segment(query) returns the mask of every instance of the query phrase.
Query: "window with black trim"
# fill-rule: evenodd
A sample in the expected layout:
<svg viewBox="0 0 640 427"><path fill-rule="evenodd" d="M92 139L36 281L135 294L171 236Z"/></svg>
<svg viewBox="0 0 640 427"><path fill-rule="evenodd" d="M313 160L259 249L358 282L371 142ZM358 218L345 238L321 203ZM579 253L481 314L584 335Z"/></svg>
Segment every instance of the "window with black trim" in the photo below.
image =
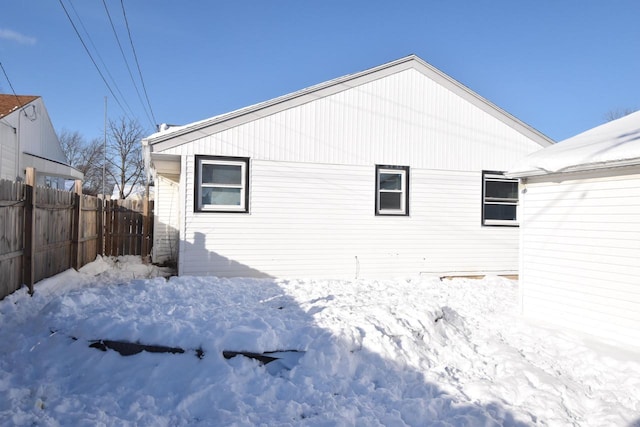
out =
<svg viewBox="0 0 640 427"><path fill-rule="evenodd" d="M375 215L409 215L409 166L396 166L376 165L376 200Z"/></svg>
<svg viewBox="0 0 640 427"><path fill-rule="evenodd" d="M196 185L195 194L195 210L203 212L248 212L249 176L249 158L212 156L195 156L195 181Z"/></svg>
<svg viewBox="0 0 640 427"><path fill-rule="evenodd" d="M518 186L518 180L506 178L503 172L491 171L483 171L482 176L483 183L482 188L482 225L507 226L517 226Z"/></svg>

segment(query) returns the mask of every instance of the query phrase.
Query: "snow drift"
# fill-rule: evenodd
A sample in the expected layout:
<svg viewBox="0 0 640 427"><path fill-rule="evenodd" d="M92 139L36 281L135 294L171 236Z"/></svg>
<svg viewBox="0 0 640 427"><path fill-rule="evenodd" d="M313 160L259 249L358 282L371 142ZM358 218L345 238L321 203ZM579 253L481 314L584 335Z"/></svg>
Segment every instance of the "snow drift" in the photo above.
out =
<svg viewBox="0 0 640 427"><path fill-rule="evenodd" d="M482 280L414 278L380 281L370 280L338 281L250 279L220 279L213 277L162 277L165 273L131 258L99 259L79 272L71 270L38 284L33 298L22 289L0 302L0 424L5 425L304 425L436 425L440 426L629 425L640 418L640 363L637 355L590 341L586 338L527 323L517 315L517 283L493 276ZM88 347L94 340L116 340L185 349L184 353L157 353L144 351L128 356ZM273 366L248 357L224 358L223 351L268 352L284 349L293 350L296 356ZM204 357L195 357L200 348Z"/></svg>

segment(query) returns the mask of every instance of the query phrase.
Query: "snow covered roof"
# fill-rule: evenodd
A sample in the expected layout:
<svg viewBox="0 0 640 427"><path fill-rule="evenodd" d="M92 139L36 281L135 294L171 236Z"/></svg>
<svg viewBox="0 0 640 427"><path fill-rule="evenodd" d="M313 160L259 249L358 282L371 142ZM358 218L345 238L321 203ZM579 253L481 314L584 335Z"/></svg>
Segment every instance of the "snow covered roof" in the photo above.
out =
<svg viewBox="0 0 640 427"><path fill-rule="evenodd" d="M608 168L633 165L640 165L640 110L619 119L606 123L531 154L525 158L506 174L512 177L522 177Z"/></svg>

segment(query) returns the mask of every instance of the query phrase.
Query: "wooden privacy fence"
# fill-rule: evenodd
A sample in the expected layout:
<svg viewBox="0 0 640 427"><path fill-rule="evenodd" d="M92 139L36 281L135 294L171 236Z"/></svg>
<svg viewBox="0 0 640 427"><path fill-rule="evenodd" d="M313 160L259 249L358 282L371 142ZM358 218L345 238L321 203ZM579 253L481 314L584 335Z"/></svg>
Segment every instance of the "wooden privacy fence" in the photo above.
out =
<svg viewBox="0 0 640 427"><path fill-rule="evenodd" d="M152 233L152 224L150 212L153 211L153 203L145 199L132 199L130 200L107 200L105 203L105 213L104 217L105 225L105 233L104 254L109 256L132 255L148 256L150 252L150 244Z"/></svg>
<svg viewBox="0 0 640 427"><path fill-rule="evenodd" d="M22 282L23 271L24 225L24 203L25 185L22 183L0 180L0 294L0 299L12 292L20 286Z"/></svg>
<svg viewBox="0 0 640 427"><path fill-rule="evenodd" d="M73 191L66 191L34 186L36 171L28 167L25 183L0 180L0 299L13 292L25 284L33 294L33 283L71 268L77 269L94 260L100 254L109 256L136 255L146 257L150 254L152 230L152 205L146 198L142 200L124 200L104 201L99 198L81 194L82 182L76 181Z"/></svg>

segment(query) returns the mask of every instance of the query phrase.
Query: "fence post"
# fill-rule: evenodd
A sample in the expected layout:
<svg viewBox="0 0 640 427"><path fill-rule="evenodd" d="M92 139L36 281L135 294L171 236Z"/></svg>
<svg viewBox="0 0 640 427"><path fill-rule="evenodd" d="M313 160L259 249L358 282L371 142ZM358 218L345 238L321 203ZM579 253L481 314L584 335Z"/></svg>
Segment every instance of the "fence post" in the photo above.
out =
<svg viewBox="0 0 640 427"><path fill-rule="evenodd" d="M72 220L73 221L72 228L71 267L77 270L81 267L81 252L79 247L81 239L82 229L81 231L82 193L82 180L75 180L74 191L74 200Z"/></svg>
<svg viewBox="0 0 640 427"><path fill-rule="evenodd" d="M109 256L113 255L112 247L113 235L113 224L112 201L105 198L104 210L105 214L105 244L104 255Z"/></svg>
<svg viewBox="0 0 640 427"><path fill-rule="evenodd" d="M97 232L98 230L97 250L96 252L102 256L106 255L105 254L105 243L104 245L105 234L104 229L105 223L104 219L105 211L104 207L105 201L104 194L103 196L99 199L97 215Z"/></svg>
<svg viewBox="0 0 640 427"><path fill-rule="evenodd" d="M142 236L142 241L141 254L143 262L149 262L150 258L150 253L149 249L150 245L149 230L150 223L149 212L149 187L147 183L145 190L145 195L143 199Z"/></svg>
<svg viewBox="0 0 640 427"><path fill-rule="evenodd" d="M23 279L24 283L28 286L30 295L34 294L35 266L34 258L35 254L35 249L36 201L36 172L35 168L27 167L25 178L25 193L24 240L24 248Z"/></svg>

